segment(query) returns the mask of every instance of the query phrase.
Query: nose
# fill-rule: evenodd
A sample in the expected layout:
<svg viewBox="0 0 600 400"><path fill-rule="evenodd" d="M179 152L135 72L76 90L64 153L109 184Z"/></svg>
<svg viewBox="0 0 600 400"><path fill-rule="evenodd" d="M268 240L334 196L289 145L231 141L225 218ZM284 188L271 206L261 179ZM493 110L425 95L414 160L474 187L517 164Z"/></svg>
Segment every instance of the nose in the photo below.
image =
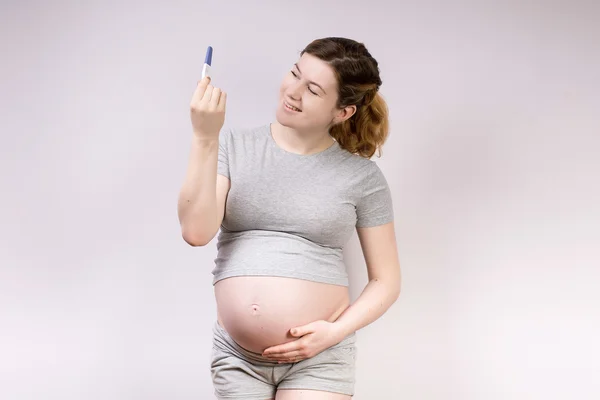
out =
<svg viewBox="0 0 600 400"><path fill-rule="evenodd" d="M298 100L302 97L302 84L299 82L294 82L287 87L286 93L291 99Z"/></svg>

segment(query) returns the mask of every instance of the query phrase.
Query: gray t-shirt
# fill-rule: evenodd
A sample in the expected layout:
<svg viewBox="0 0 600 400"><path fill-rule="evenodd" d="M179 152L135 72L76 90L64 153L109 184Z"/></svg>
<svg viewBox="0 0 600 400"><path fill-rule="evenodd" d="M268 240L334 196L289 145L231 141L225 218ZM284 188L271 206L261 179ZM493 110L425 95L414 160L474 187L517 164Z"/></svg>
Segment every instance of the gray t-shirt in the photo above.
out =
<svg viewBox="0 0 600 400"><path fill-rule="evenodd" d="M392 199L386 179L374 161L350 153L335 143L326 150L310 155L301 155L289 152L279 147L271 135L270 124L248 129L222 129L219 139L218 174L229 177L231 185L226 202L225 213L218 237L213 284L222 279L235 276L270 276L289 277L344 286L348 286L348 277L342 255L343 246L349 241L356 227L370 227L384 224L393 220Z"/></svg>

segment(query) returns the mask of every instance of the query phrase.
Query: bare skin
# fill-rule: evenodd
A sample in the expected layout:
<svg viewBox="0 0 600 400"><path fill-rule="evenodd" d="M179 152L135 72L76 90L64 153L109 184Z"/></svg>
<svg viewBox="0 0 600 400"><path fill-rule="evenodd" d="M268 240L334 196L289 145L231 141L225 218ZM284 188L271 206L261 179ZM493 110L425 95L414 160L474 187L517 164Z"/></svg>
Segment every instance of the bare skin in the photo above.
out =
<svg viewBox="0 0 600 400"><path fill-rule="evenodd" d="M214 287L217 305L218 321L239 345L252 352L261 353L268 347L296 340L289 332L291 328L304 325L317 320L325 320L333 323L350 303L348 289L345 287L289 278L271 277L234 277L219 281Z"/></svg>

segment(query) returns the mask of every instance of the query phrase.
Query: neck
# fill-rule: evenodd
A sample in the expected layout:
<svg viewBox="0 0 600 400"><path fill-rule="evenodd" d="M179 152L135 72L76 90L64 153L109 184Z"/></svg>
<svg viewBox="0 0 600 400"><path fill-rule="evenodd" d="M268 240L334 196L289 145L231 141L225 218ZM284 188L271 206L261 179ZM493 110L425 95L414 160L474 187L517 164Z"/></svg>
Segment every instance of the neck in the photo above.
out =
<svg viewBox="0 0 600 400"><path fill-rule="evenodd" d="M276 143L283 149L290 152L302 155L309 155L323 151L333 145L334 141L327 131L323 132L307 131L301 131L281 125L278 121L271 124L271 133Z"/></svg>

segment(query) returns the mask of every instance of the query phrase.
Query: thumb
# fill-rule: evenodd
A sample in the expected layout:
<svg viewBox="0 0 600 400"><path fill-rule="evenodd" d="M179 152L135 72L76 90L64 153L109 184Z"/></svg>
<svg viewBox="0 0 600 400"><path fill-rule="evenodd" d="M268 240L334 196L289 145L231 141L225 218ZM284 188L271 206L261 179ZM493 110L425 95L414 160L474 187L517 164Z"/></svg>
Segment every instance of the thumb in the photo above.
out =
<svg viewBox="0 0 600 400"><path fill-rule="evenodd" d="M308 324L303 326L292 328L290 331L291 335L295 337L300 337L313 332L315 331L314 327L314 323L310 323Z"/></svg>

